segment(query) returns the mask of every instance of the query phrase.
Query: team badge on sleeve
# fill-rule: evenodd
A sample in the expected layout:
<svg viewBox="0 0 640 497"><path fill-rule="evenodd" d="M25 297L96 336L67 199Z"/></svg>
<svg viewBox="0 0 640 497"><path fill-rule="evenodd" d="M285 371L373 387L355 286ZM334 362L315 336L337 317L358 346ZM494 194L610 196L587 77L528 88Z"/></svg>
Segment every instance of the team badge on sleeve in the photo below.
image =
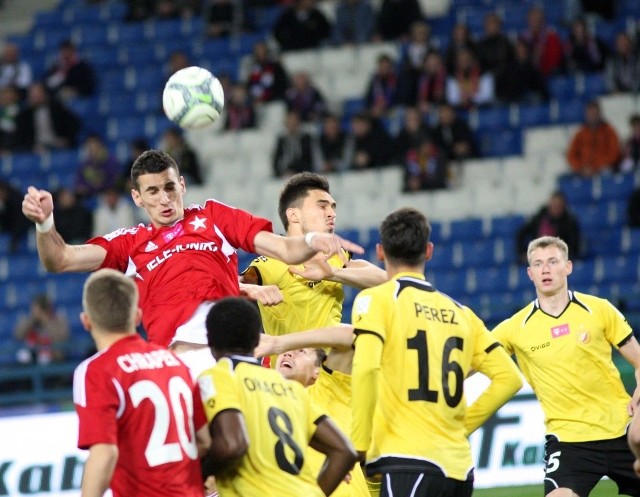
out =
<svg viewBox="0 0 640 497"><path fill-rule="evenodd" d="M355 305L356 312L358 315L367 314L369 310L372 298L369 296L361 296L356 298Z"/></svg>
<svg viewBox="0 0 640 497"><path fill-rule="evenodd" d="M211 376L206 375L198 378L198 384L200 389L202 400L206 401L216 395L216 390Z"/></svg>

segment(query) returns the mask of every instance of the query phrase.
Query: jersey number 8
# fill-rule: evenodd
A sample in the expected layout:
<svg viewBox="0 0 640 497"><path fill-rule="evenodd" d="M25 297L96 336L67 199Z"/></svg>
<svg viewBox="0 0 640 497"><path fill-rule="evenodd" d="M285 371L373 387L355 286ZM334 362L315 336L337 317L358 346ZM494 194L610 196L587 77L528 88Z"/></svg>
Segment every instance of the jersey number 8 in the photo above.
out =
<svg viewBox="0 0 640 497"><path fill-rule="evenodd" d="M293 426L289 417L285 412L272 406L268 411L268 418L269 424L274 434L278 437L278 441L275 446L275 457L279 468L289 474L296 475L300 473L304 460L303 452L293 438ZM292 453L294 459L292 463L287 456L287 452Z"/></svg>

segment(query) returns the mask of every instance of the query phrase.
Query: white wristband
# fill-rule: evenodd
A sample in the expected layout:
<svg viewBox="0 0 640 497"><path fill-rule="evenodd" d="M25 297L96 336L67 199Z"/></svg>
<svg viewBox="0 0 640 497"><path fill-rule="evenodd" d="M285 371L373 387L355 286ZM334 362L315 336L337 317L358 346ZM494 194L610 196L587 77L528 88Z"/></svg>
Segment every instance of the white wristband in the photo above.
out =
<svg viewBox="0 0 640 497"><path fill-rule="evenodd" d="M41 223L35 223L37 233L38 232L45 233L49 231L50 231L54 224L53 216L53 212Z"/></svg>
<svg viewBox="0 0 640 497"><path fill-rule="evenodd" d="M305 242L310 248L314 248L312 246L312 241L316 234L317 233L312 232L308 232L305 236Z"/></svg>

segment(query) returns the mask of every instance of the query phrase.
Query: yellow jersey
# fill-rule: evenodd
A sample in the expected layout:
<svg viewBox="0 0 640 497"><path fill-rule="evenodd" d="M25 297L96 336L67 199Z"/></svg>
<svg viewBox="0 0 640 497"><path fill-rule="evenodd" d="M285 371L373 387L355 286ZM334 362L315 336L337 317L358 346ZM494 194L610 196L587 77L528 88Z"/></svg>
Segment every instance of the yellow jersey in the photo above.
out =
<svg viewBox="0 0 640 497"><path fill-rule="evenodd" d="M274 306L264 306L259 304L264 330L268 335L279 336L298 331L337 325L341 322L344 291L341 283L323 280L319 281L311 281L289 272L289 265L275 259L259 256L254 260L246 271L254 270L261 285L274 285L279 288L285 300ZM344 266L342 259L335 255L328 260L330 265L339 268ZM343 252L347 258L351 255L347 252Z"/></svg>
<svg viewBox="0 0 640 497"><path fill-rule="evenodd" d="M517 369L504 350L497 344L480 319L470 310L446 295L439 292L418 273L398 273L389 282L361 291L354 301L352 321L356 336L352 383L353 428L352 439L357 451L367 451L367 474L395 471L416 471L440 475L463 481L472 478L473 464L466 423L467 409L463 383L470 370L478 370L492 377L497 373L513 376L516 390L521 385ZM500 397L499 387L484 399L484 408L490 414L507 400L515 391L510 390Z"/></svg>
<svg viewBox="0 0 640 497"><path fill-rule="evenodd" d="M632 335L632 330L621 313L606 300L582 293L569 291L569 305L559 316L554 317L541 310L537 299L496 327L492 334L510 354L515 354L519 366L535 393L545 414L546 432L565 442L579 442L611 439L623 436L630 419L625 408L630 398L625 389L617 369L612 361L612 345L617 347L625 343Z"/></svg>
<svg viewBox="0 0 640 497"><path fill-rule="evenodd" d="M305 452L318 424L325 416L316 404L311 402L304 387L297 382L285 379L276 371L261 366L253 358L234 356L217 361L216 365L201 374L198 381L207 417L210 423L221 411L232 409L240 411L244 416L250 443L248 451L234 476L216 478L221 497L262 497L271 495L279 497L292 497L307 496L320 497L324 495L317 482L311 467L306 461Z"/></svg>
<svg viewBox="0 0 640 497"><path fill-rule="evenodd" d="M343 433L349 435L351 431L352 414L351 407L351 376L346 374L323 367L315 383L307 388L311 401L322 407ZM366 481L360 465L356 464L351 472L351 483L342 482L334 492L331 497L370 497ZM310 464L314 469L314 474L318 474L324 463L325 456L311 448L308 448L307 458Z"/></svg>

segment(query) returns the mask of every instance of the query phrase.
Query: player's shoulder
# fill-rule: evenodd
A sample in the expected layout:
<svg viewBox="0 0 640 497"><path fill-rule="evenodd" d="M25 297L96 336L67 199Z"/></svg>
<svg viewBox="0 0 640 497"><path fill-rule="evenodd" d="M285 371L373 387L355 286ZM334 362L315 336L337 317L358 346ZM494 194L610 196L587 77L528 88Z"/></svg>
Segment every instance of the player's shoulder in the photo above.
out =
<svg viewBox="0 0 640 497"><path fill-rule="evenodd" d="M492 331L500 330L504 332L510 330L518 329L524 327L529 322L529 318L538 310L535 301L532 301L509 317L500 322Z"/></svg>
<svg viewBox="0 0 640 497"><path fill-rule="evenodd" d="M144 233L152 229L141 223L136 226L120 228L109 233L103 235L98 238L102 238L109 242L116 240L132 240Z"/></svg>
<svg viewBox="0 0 640 497"><path fill-rule="evenodd" d="M577 304L591 314L598 313L605 313L613 311L620 312L608 299L594 295L574 291L570 292L572 302Z"/></svg>

